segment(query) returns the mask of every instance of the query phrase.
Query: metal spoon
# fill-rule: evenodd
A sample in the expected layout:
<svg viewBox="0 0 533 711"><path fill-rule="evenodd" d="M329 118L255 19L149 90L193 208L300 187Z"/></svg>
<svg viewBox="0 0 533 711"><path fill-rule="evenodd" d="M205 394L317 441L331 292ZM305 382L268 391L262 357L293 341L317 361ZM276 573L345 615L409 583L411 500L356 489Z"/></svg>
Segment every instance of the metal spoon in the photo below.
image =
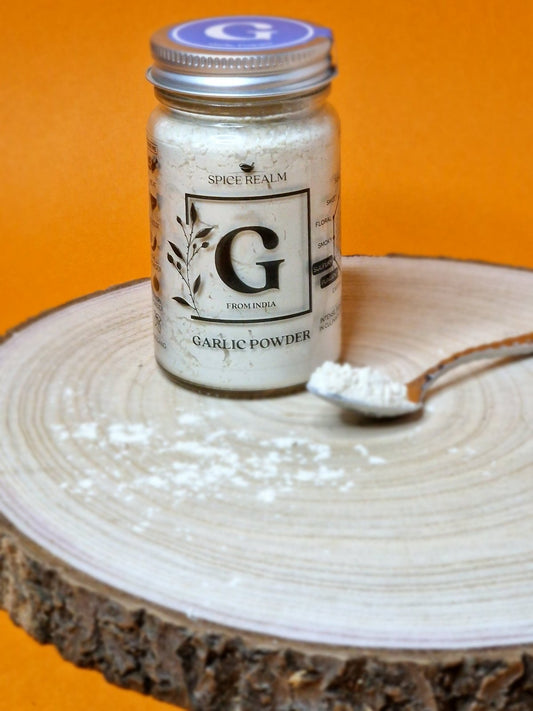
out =
<svg viewBox="0 0 533 711"><path fill-rule="evenodd" d="M392 418L415 412L421 409L428 389L435 380L457 366L479 359L525 355L533 353L533 332L520 335L462 350L440 361L416 377L405 384L393 381L376 370L368 369L354 369L349 366L326 363L319 367L312 375L307 385L308 391L341 407L358 412L369 417L384 418ZM356 382L359 372L364 374L364 388ZM328 385L328 376L331 381Z"/></svg>

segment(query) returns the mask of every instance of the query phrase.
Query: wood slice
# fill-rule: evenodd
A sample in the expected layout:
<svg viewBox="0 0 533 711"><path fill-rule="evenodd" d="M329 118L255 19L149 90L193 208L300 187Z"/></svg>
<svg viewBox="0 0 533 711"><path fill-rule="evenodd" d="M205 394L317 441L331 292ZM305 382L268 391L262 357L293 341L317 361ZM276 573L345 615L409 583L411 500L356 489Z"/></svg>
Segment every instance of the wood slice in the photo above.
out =
<svg viewBox="0 0 533 711"><path fill-rule="evenodd" d="M263 400L234 400L208 397L177 387L156 368L152 353L150 286L146 280L72 303L24 326L0 346L0 603L37 640L54 643L67 660L102 671L109 680L191 709L358 711L532 711L533 702L533 358L470 365L439 380L423 414L389 422L371 422L346 413L305 393ZM344 260L344 358L355 365L370 364L406 380L452 351L531 330L533 311L533 272L480 264L410 258L348 258Z"/></svg>

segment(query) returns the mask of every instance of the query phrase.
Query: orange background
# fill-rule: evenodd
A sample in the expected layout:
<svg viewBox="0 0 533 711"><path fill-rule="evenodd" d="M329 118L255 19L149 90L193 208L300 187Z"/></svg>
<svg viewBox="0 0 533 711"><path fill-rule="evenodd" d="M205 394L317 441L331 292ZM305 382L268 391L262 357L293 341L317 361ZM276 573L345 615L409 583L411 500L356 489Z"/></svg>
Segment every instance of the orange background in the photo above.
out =
<svg viewBox="0 0 533 711"><path fill-rule="evenodd" d="M383 254L394 252L469 258L533 267L533 55L533 3L528 0L356 0L345 2L236 0L230 4L206 0L197 6L200 16L240 13L282 14L318 22L334 28L340 72L331 95L343 122L343 249L344 253ZM1 106L2 140L0 331L44 309L91 291L148 274L148 232L144 124L155 100L143 74L149 62L148 41L152 31L171 22L193 19L197 15L168 0L153 3L115 0L104 3L33 0L8 4L3 13ZM76 710L90 705L92 711L150 711L167 706L108 686L97 674L78 670L60 661L55 650L38 647L0 612L0 696L6 709Z"/></svg>

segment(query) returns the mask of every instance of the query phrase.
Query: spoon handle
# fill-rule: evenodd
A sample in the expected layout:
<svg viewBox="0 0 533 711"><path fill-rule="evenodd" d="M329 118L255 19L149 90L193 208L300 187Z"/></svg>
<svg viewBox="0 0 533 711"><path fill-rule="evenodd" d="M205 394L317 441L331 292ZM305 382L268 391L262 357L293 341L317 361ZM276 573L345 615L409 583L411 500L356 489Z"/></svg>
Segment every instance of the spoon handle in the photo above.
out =
<svg viewBox="0 0 533 711"><path fill-rule="evenodd" d="M438 378L455 367L481 358L502 358L506 356L515 356L533 353L533 332L528 333L485 344L460 351L440 361L406 384L408 395L408 399L414 402L420 402L427 388Z"/></svg>

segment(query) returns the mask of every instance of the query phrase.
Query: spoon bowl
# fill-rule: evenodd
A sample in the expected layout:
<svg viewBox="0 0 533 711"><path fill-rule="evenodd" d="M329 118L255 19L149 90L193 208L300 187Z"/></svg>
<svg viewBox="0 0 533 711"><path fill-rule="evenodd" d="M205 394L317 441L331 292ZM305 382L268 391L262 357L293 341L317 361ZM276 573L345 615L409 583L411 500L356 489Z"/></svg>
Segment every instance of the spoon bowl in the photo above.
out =
<svg viewBox="0 0 533 711"><path fill-rule="evenodd" d="M378 418L392 418L399 417L419 411L423 408L425 397L429 388L435 380L456 367L478 359L499 358L533 354L533 332L528 333L473 347L457 352L438 362L405 384L392 380L386 375L372 368L353 368L347 364L342 365L326 362L314 371L307 385L308 392L343 408L357 412L367 417Z"/></svg>

